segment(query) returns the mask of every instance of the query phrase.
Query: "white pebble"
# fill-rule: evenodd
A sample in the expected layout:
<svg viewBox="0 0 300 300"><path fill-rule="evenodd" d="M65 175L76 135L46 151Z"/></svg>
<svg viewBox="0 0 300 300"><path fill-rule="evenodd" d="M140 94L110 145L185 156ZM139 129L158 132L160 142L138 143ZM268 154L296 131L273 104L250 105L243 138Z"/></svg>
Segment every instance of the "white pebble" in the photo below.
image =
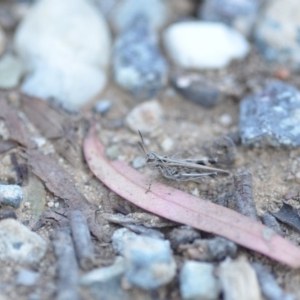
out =
<svg viewBox="0 0 300 300"><path fill-rule="evenodd" d="M165 48L168 54L175 64L183 68L198 69L217 69L226 67L233 59L242 59L249 53L249 45L247 41L240 33L229 27L221 23L213 22L191 21L172 24L164 33L163 40Z"/></svg>

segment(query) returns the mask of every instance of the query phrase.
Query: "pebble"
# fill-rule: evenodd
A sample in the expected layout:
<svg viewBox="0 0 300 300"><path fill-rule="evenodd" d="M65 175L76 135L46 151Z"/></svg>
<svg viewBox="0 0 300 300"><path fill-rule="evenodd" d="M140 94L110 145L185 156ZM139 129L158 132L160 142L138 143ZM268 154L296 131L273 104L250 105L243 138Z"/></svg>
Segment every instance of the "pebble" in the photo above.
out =
<svg viewBox="0 0 300 300"><path fill-rule="evenodd" d="M30 270L24 269L20 271L19 271L17 276L16 283L16 284L26 286L33 286L36 282L39 277L39 274L36 272Z"/></svg>
<svg viewBox="0 0 300 300"><path fill-rule="evenodd" d="M246 36L249 36L252 32L259 10L262 0L244 0L240 1L234 0L205 0L203 4L199 7L198 14L199 18L206 21L221 22L226 24L234 28Z"/></svg>
<svg viewBox="0 0 300 300"><path fill-rule="evenodd" d="M146 161L145 157L137 156L139 157L134 158L133 162L132 164L135 169L138 169L144 167L146 165Z"/></svg>
<svg viewBox="0 0 300 300"><path fill-rule="evenodd" d="M186 244L191 243L196 239L202 238L201 237L200 232L189 226L180 226L180 227L172 229L170 233L169 234L169 238L171 245L173 249L177 249L178 246L182 244Z"/></svg>
<svg viewBox="0 0 300 300"><path fill-rule="evenodd" d="M148 0L146 6L143 1L135 0L126 0L122 1L119 1L115 9L114 8L110 17L113 26L116 31L119 32L124 28L129 26L136 17L136 15L143 15L148 19L150 24L156 31L160 29L165 25L168 20L169 14L169 7L165 1L159 0Z"/></svg>
<svg viewBox="0 0 300 300"><path fill-rule="evenodd" d="M25 226L19 222L13 219L5 219L0 222L0 259L4 261L13 262L24 264L34 264L39 263L44 256L46 252L47 246L46 242L37 234L31 231Z"/></svg>
<svg viewBox="0 0 300 300"><path fill-rule="evenodd" d="M14 208L18 208L23 200L23 193L22 188L18 185L0 185L0 203L4 205L8 205L14 207Z"/></svg>
<svg viewBox="0 0 300 300"><path fill-rule="evenodd" d="M214 266L213 264L197 262L193 261L186 261L183 266L180 273L180 289L181 295L184 300L218 300L221 291L220 284L217 279L214 275Z"/></svg>
<svg viewBox="0 0 300 300"><path fill-rule="evenodd" d="M195 239L192 244L180 244L178 248L178 252L183 252L184 256L194 260L207 261L207 262L216 261L220 261L227 257L235 257L237 252L237 247L235 243L224 238L220 237L216 237L212 239Z"/></svg>
<svg viewBox="0 0 300 300"><path fill-rule="evenodd" d="M300 13L298 0L287 0L285 1L277 0L267 1L263 9L257 22L256 29L254 33L254 39L258 49L267 61L276 61L290 67L300 69L300 59L299 28L299 23Z"/></svg>
<svg viewBox="0 0 300 300"><path fill-rule="evenodd" d="M249 96L243 99L240 104L240 111L239 130L242 142L245 146L259 146L270 145L276 147L284 146L289 148L300 146L300 93L295 87L279 81L275 81L267 85L267 86L262 92Z"/></svg>
<svg viewBox="0 0 300 300"><path fill-rule="evenodd" d="M166 29L163 35L163 41L165 49L169 56L175 64L182 68L199 70L206 69L218 69L226 67L233 59L243 59L248 53L250 48L248 42L240 33L224 24L216 22L194 21L188 21L184 22L176 23Z"/></svg>
<svg viewBox="0 0 300 300"><path fill-rule="evenodd" d="M6 46L6 36L4 30L3 31L2 27L0 27L0 55L2 55L5 50Z"/></svg>
<svg viewBox="0 0 300 300"><path fill-rule="evenodd" d="M125 267L125 275L126 279L129 284L145 290L154 290L170 282L176 276L176 264L172 254L169 241L143 236L137 236L133 239L125 243L124 251Z"/></svg>
<svg viewBox="0 0 300 300"><path fill-rule="evenodd" d="M28 73L21 88L24 93L46 99L53 99L67 110L77 110L93 97L102 91L106 82L106 74L104 70L109 64L110 48L110 34L105 20L100 13L96 11L90 1L78 0L43 0L35 3L18 26L14 39L15 50L22 59Z"/></svg>
<svg viewBox="0 0 300 300"><path fill-rule="evenodd" d="M112 244L113 248L117 254L119 254L123 255L125 244L126 243L129 241L129 242L133 240L137 237L137 234L131 231L126 228L120 228L116 230L115 231L112 236Z"/></svg>
<svg viewBox="0 0 300 300"><path fill-rule="evenodd" d="M125 123L133 132L137 133L138 130L140 130L142 134L148 134L150 133L161 125L163 120L163 111L161 106L157 100L152 100L136 105L135 108L126 116Z"/></svg>
<svg viewBox="0 0 300 300"><path fill-rule="evenodd" d="M236 260L232 260L228 258L223 262L219 265L218 274L221 284L223 292L224 299L229 300L262 300L262 298L257 278L254 270L249 263L245 257L241 257Z"/></svg>
<svg viewBox="0 0 300 300"><path fill-rule="evenodd" d="M116 160L118 157L120 153L118 145L113 145L109 147L107 147L105 152L107 157L111 160Z"/></svg>
<svg viewBox="0 0 300 300"><path fill-rule="evenodd" d="M123 30L117 38L114 46L113 55L113 72L114 80L121 86L132 94L137 100L151 99L160 92L167 82L168 76L168 66L158 47L157 38L155 34L150 27L146 18L140 16L136 16L131 24Z"/></svg>
<svg viewBox="0 0 300 300"><path fill-rule="evenodd" d="M172 139L169 137L165 137L161 143L161 147L164 152L167 152L173 149L174 145L174 143L173 139Z"/></svg>
<svg viewBox="0 0 300 300"><path fill-rule="evenodd" d="M101 283L106 284L111 281L118 280L119 280L122 275L124 274L125 268L124 263L124 259L121 257L117 257L115 262L111 266L98 268L91 271L87 273L81 277L80 282L83 285L87 286L96 283Z"/></svg>
<svg viewBox="0 0 300 300"><path fill-rule="evenodd" d="M294 300L297 299L293 296L284 292L277 283L275 278L274 277L264 266L259 263L252 263L252 266L256 273L262 292L262 293L267 300Z"/></svg>
<svg viewBox="0 0 300 300"><path fill-rule="evenodd" d="M214 81L208 79L204 76L198 73L192 72L178 72L171 77L171 84L173 85L177 92L187 99L195 103L203 106L207 108L215 107L220 101L221 92L217 85Z"/></svg>
<svg viewBox="0 0 300 300"><path fill-rule="evenodd" d="M21 78L23 74L23 66L20 60L14 56L10 54L6 54L5 56L1 57L0 62L0 88L4 89L8 89L17 87Z"/></svg>
<svg viewBox="0 0 300 300"><path fill-rule="evenodd" d="M97 105L94 106L94 110L99 113L103 116L108 113L111 108L113 104L114 103L110 100L106 99L104 100L102 100L95 104Z"/></svg>

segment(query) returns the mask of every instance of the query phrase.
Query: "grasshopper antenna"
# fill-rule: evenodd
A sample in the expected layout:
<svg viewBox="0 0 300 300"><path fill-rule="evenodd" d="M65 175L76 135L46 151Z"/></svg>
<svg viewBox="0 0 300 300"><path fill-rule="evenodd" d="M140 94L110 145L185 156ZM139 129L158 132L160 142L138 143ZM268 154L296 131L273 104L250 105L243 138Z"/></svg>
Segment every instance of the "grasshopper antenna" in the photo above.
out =
<svg viewBox="0 0 300 300"><path fill-rule="evenodd" d="M147 154L144 147L144 142L141 132L138 130L141 140L141 142L139 141L138 143L140 146L142 150L145 154L146 155Z"/></svg>

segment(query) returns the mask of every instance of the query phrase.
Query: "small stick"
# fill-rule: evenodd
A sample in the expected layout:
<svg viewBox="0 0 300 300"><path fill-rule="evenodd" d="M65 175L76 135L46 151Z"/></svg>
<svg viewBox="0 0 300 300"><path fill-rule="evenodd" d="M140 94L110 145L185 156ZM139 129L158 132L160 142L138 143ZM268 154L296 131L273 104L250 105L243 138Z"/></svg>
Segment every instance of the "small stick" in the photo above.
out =
<svg viewBox="0 0 300 300"><path fill-rule="evenodd" d="M80 210L74 210L69 212L68 216L70 223L71 228L72 236L74 243L76 253L79 263L80 267L84 270L91 270L94 265L94 250L89 229L86 220Z"/></svg>
<svg viewBox="0 0 300 300"><path fill-rule="evenodd" d="M246 171L245 171L234 176L235 197L237 209L240 213L251 218L256 221L258 220L257 216L254 202L253 198L252 185L252 176L250 172Z"/></svg>
<svg viewBox="0 0 300 300"><path fill-rule="evenodd" d="M14 210L0 210L0 220L6 219L9 218L17 219L17 218L16 214Z"/></svg>
<svg viewBox="0 0 300 300"><path fill-rule="evenodd" d="M264 224L275 231L277 233L282 236L285 236L284 232L282 231L278 222L275 217L270 214L270 213L267 212L263 214L261 218L263 223Z"/></svg>
<svg viewBox="0 0 300 300"><path fill-rule="evenodd" d="M63 228L56 231L52 233L50 237L53 245L55 255L57 259L58 271L57 300L68 300L70 299L75 300L80 300L79 294L78 281L78 267L77 263L73 244L70 233L69 228Z"/></svg>

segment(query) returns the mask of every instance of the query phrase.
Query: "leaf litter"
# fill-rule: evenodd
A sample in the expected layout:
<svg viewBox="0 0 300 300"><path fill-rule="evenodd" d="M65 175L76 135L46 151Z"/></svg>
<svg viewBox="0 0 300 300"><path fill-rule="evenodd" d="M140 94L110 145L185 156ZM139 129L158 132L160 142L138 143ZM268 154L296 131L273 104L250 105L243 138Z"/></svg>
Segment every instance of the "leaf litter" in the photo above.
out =
<svg viewBox="0 0 300 300"><path fill-rule="evenodd" d="M148 179L144 176L121 161L110 161L105 157L104 148L96 136L95 127L91 127L90 131L84 142L84 154L87 162L94 175L104 183L109 188L120 196L138 206L148 211L170 220L191 226L195 228L222 236L247 248L256 251L287 265L294 268L300 267L300 249L287 240L283 238L270 229L261 224L230 209L214 204L181 191L157 182L153 183L150 191L146 193L148 186Z"/></svg>

